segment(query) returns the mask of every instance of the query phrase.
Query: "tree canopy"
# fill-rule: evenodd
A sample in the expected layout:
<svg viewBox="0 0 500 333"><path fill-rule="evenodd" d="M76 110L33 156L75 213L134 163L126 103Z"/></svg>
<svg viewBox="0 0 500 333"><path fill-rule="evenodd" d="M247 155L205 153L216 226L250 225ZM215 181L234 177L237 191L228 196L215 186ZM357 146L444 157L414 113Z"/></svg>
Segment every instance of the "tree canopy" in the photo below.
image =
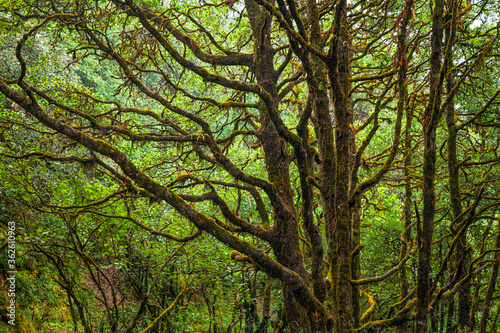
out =
<svg viewBox="0 0 500 333"><path fill-rule="evenodd" d="M432 1L227 0L223 1L130 0L86 1L1 1L0 97L1 211L3 226L15 219L26 257L38 257L65 299L74 330L112 332L156 331L161 332L496 332L499 314L497 277L500 261L499 174L499 2L491 1L436 0Z"/></svg>

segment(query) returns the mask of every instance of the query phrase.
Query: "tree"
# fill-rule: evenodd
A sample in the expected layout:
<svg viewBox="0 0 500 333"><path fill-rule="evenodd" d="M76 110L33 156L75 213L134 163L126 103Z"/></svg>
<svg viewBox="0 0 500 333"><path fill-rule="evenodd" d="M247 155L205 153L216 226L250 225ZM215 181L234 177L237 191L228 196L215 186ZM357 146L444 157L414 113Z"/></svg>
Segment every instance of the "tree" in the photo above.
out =
<svg viewBox="0 0 500 333"><path fill-rule="evenodd" d="M17 72L5 74L0 80L0 92L9 100L5 107L34 121L29 130L46 131L36 139L56 138L59 143L48 148L28 147L20 153L6 144L3 156L18 159L36 158L61 163L78 163L94 173L92 182L101 184L103 194L73 205L56 205L76 215L87 213L131 221L150 233L183 243L197 237L199 229L233 250L231 257L282 283L283 305L281 328L309 332L348 332L395 327L401 332L409 332L408 322L414 320L416 332L428 332L444 299L452 299L458 294L458 329L472 330L480 289L471 300L471 280L489 269L488 257L498 250L485 232L480 252L470 250L467 239L478 240L480 236L467 234L471 225L494 220L498 197L495 177L498 143L487 136L497 132L497 124L488 125L489 117L494 119L498 96L495 63L498 24L492 16L497 3L473 5L454 0L438 0L429 7L422 1L334 1L254 0L214 2L196 1L135 2L131 0L46 2L34 0L6 8L3 18L25 30L15 49ZM71 55L65 70L78 73L81 82L38 80L44 69L26 60L27 45L43 33L52 37L53 43ZM396 260L383 274L364 269L370 259L380 262L386 254L377 254L376 249L363 250L362 239L375 237L376 231L364 234L361 228L378 215L377 208L391 221L379 226L396 230L401 248L390 256ZM129 203L138 198L147 199L172 215L172 208L186 221L182 238L135 218ZM383 281L393 293L383 309L363 286ZM124 203L117 215L106 212L102 204L122 197ZM409 282L407 262L417 254L416 283ZM383 193L394 194L394 209L383 208ZM53 209L55 203L40 197L40 203ZM460 134L471 142L458 148ZM448 314L452 326L454 307L451 301ZM390 278L399 271L400 279L395 285ZM395 210L405 214L400 226ZM432 249L437 242L447 254ZM379 306L378 320L369 320ZM451 205L451 213L436 206ZM368 307L362 303L360 295L368 297ZM452 277L450 282L443 278L446 270ZM491 302L492 286L484 303ZM448 157L436 158L446 148ZM469 188L460 177L472 180ZM449 223L435 227L437 219ZM490 275L495 281L497 264ZM473 101L464 98L473 93Z"/></svg>

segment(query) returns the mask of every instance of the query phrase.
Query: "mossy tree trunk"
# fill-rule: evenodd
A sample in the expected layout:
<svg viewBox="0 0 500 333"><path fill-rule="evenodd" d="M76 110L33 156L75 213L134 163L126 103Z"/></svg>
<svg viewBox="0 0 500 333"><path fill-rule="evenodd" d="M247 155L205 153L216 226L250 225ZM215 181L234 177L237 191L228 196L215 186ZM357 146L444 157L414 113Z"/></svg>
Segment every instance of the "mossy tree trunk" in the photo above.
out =
<svg viewBox="0 0 500 333"><path fill-rule="evenodd" d="M409 321L416 318L416 332L428 332L429 305L444 277L432 282L432 249L436 211L437 136L442 116L446 112L448 183L453 219L452 234L458 240L450 262L457 281L467 277L469 262L460 259L467 248L467 234L458 232L466 222L461 200L457 137L462 125L457 121L454 99L463 80L455 84L452 58L458 24L468 12L458 8L459 1L435 0L429 15L416 12L425 4L412 0L403 2L373 1L258 0L201 2L165 1L146 6L132 0L112 0L104 7L80 2L63 6L55 2L34 4L25 20L39 20L21 39L14 53L20 68L14 79L0 78L0 92L34 121L79 145L78 157L35 152L13 158L41 158L51 161L96 165L124 193L132 193L166 205L184 219L183 223L198 231L184 238L156 230L128 215L120 217L149 232L179 242L191 241L203 232L233 250L230 257L280 282L283 299L282 331L327 332L349 333L395 327L400 333L409 332ZM74 50L76 63L90 56L103 63L112 62L119 74L115 97L130 88L130 93L145 100L125 106L113 100L101 100L83 89L74 95L72 87L38 88L23 57L24 45L40 30L53 26L79 36L78 50ZM380 184L403 197L404 226L395 220L396 230L403 230L392 259L395 263L387 272L364 272L372 277L362 278L363 256L362 245L363 209L386 209L369 201L365 193ZM364 306L359 294L398 272L400 277L389 282L393 304L376 314L376 297L369 296L367 316L361 315ZM470 328L470 285L467 281L458 288L458 324L462 330ZM416 293L410 290L407 259L418 250ZM194 168L178 167L182 174L157 176L158 165L177 166L180 160L195 164ZM139 140L151 156L163 161L139 160L127 147ZM254 303L248 302L248 332L259 322ZM264 295L263 316L272 317L270 282ZM422 50L431 18L429 60ZM229 14L224 26L215 27L209 18ZM411 224L417 221L418 246L412 248ZM355 107L366 108L369 115L356 120ZM422 169L417 151L422 141L424 148ZM468 48L464 48L464 63L471 68ZM496 148L491 149L496 158L484 163L493 166L497 163ZM241 208L242 197L248 200L250 209ZM370 251L370 259L387 260ZM412 199L420 193L412 186L422 186L421 198ZM479 114L461 116L472 122ZM422 222L417 205L423 200ZM420 117L423 127L413 126ZM404 144L401 136L405 117ZM150 83L150 76L155 77L157 85ZM445 268L447 255L440 262ZM106 32L120 32L107 37ZM455 313L450 305L448 315Z"/></svg>

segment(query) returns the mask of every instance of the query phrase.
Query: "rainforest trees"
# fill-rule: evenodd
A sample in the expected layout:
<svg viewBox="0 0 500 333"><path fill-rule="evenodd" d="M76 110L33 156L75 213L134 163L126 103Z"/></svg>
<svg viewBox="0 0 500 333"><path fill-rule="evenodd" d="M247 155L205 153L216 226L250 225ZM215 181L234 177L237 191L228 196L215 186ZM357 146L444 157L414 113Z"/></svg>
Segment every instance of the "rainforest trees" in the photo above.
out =
<svg viewBox="0 0 500 333"><path fill-rule="evenodd" d="M150 233L185 243L203 232L233 250L230 257L281 282L284 307L279 319L280 328L308 332L339 332L396 330L400 332L463 331L497 326L498 306L491 307L498 267L498 165L498 36L497 1L471 3L462 0L348 1L285 0L195 1L42 1L32 0L5 5L1 18L16 29L17 46L6 56L14 68L0 77L0 92L5 96L4 109L28 119L23 127L57 143L45 149L41 141L20 150L7 143L16 135L6 121L3 126L3 156L12 160L33 159L80 165L105 185L102 196L78 205L59 207L75 214L105 214L97 209L105 202L117 199L144 198L165 208L165 221L174 210L185 221L184 237L173 236L167 229L136 219L128 205L114 218L128 219ZM40 67L27 58L27 49L43 40L68 56L61 72L79 73L81 80L40 78ZM54 208L55 203L40 197L40 204ZM106 69L105 89L98 79ZM393 239L385 243L383 229ZM83 70L94 71L93 76L83 75Z"/></svg>

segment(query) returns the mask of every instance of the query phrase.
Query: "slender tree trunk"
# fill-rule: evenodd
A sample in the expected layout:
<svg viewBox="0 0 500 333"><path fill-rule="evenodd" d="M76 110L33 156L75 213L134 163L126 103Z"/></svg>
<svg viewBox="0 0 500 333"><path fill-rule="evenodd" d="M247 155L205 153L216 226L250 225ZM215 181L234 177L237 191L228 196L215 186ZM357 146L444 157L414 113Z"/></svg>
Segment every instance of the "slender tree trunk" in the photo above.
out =
<svg viewBox="0 0 500 333"><path fill-rule="evenodd" d="M495 316L495 318L492 324L492 326L489 332L496 332L496 329L499 317L500 317L500 307L499 307Z"/></svg>
<svg viewBox="0 0 500 333"><path fill-rule="evenodd" d="M480 322L480 333L487 333L487 327L490 309L493 293L495 293L498 274L500 263L500 252L495 252L494 258L495 262L492 268L490 279L488 286L483 304L481 321ZM500 248L500 219L498 225L498 230L496 238L495 246L496 250Z"/></svg>
<svg viewBox="0 0 500 333"><path fill-rule="evenodd" d="M356 196L355 199L354 205L351 209L351 236L352 234L351 245L352 260L351 267L351 280L357 280L361 278L361 268L360 253L362 249L361 240L361 226L362 218L361 214L362 204L361 196ZM357 148L356 145L356 134L353 130L350 134L350 141L349 145L350 151L350 158L349 169L351 173L350 186L350 196L352 196L359 182L358 172L358 168L355 168ZM353 327L354 329L358 328L361 324L360 320L361 316L361 310L359 286L353 284L352 287ZM348 104L350 120L349 121L350 126L354 124L354 117L353 102L349 99ZM351 84L348 84L348 91L351 91L352 87ZM349 47L353 47L351 42L349 39Z"/></svg>
<svg viewBox="0 0 500 333"><path fill-rule="evenodd" d="M333 101L335 108L335 140L336 162L335 211L335 221L328 229L329 234L330 262L330 275L334 275L334 282L337 319L337 333L352 332L352 312L351 261L351 227L349 209L349 181L350 151L349 147L351 135L350 125L349 92L349 57L346 9L346 0L341 0L337 3L335 15L334 34L343 38L332 38L330 46L329 78L332 88Z"/></svg>
<svg viewBox="0 0 500 333"><path fill-rule="evenodd" d="M361 212L361 204L362 206L361 196L356 196L354 205L351 209L351 227L352 231L351 248L352 257L351 270L351 276L352 280L357 280L361 278L361 269L360 254L362 245L361 244L361 223L362 219ZM350 143L351 157L349 169L352 170L350 185L350 195L353 195L354 191L359 182L358 172L354 168L354 163L356 156L356 148L355 133L351 133ZM357 328L360 326L361 310L359 286L352 284L352 300L353 312L352 316L353 320L353 328ZM350 113L351 118L349 121L350 125L354 123L354 115L352 105L352 103L349 103Z"/></svg>
<svg viewBox="0 0 500 333"><path fill-rule="evenodd" d="M412 137L411 134L411 127L413 115L412 113L412 109L408 106L406 110L405 141L405 149L406 157L404 163L405 189L405 199L403 208L404 224L404 229L401 237L402 241L399 260L401 261L407 254L409 250L409 243L411 239L412 208L412 193L410 173L410 169L412 165L411 146ZM400 269L399 275L400 283L400 300L403 300L408 295L409 289L409 282L406 273L406 264L403 264ZM405 333L409 331L408 323L402 323L398 329L398 333ZM405 304L400 304L399 311L403 308Z"/></svg>
<svg viewBox="0 0 500 333"><path fill-rule="evenodd" d="M446 303L442 302L440 303L439 320L439 331L440 333L444 332L445 328L446 311L447 309L445 306Z"/></svg>
<svg viewBox="0 0 500 333"><path fill-rule="evenodd" d="M422 224L419 228L419 255L418 266L417 289L417 309L416 326L417 332L428 332L427 322L428 320L428 310L429 298L428 292L430 288L431 254L432 239L434 227L435 205L435 192L434 185L436 157L436 128L430 128L426 131L424 142L425 150L424 154L423 181L423 200L424 204L422 220Z"/></svg>
<svg viewBox="0 0 500 333"><path fill-rule="evenodd" d="M452 229L455 237L462 224L463 220L458 218L462 213L462 209L459 185L459 165L457 157L457 138L458 130L455 122L456 116L454 99L452 98L447 108L446 120L448 131L448 138L447 142L448 154L448 180L450 199L453 214L454 222ZM470 326L470 281L459 287L458 296L458 306L457 310L459 331L464 333ZM467 261L460 265L459 263L467 249L466 238L466 233L463 233L460 238L454 250L452 265L452 275L459 275L459 281L468 274L466 271L468 266ZM445 38L446 44L452 43L455 38L455 32L450 24L445 30ZM449 70L446 79L446 84L447 92L450 93L454 85L454 72ZM451 56L448 60L446 65L449 69L453 68L453 62ZM456 11L456 5L449 3L449 7ZM454 12L450 11L451 15L447 15L450 20Z"/></svg>
<svg viewBox="0 0 500 333"><path fill-rule="evenodd" d="M435 191L434 182L436 171L436 131L440 117L441 95L442 81L440 77L442 50L443 22L443 16L444 0L436 0L433 12L433 19L431 41L430 71L429 75L430 85L429 101L424 113L424 121L423 125L424 137L423 185L423 204L422 225L418 226L418 239L419 251L417 285L417 302L416 331L420 333L424 333L428 332L429 297L431 264L431 256L432 240L434 228L435 204Z"/></svg>
<svg viewBox="0 0 500 333"><path fill-rule="evenodd" d="M405 128L404 151L406 155L404 162L405 190L405 198L403 210L404 221L404 228L401 237L402 241L399 260L402 261L407 254L409 249L409 242L411 238L411 219L412 197L410 170L412 164L411 151L411 143L412 139L411 132L412 116L413 106L408 105L408 90L406 86L407 66L408 60L406 55L407 47L407 26L409 22L413 5L413 0L406 0L404 9L402 13L402 22L398 39L398 52L395 59L399 65L397 88L398 98L397 108L399 113L406 107L405 113L406 121ZM406 273L406 266L404 263L400 269L400 300L404 299L408 294L409 285ZM408 329L407 323L402 323L397 330L401 333L406 333ZM400 310L405 306L402 303L399 308Z"/></svg>
<svg viewBox="0 0 500 333"><path fill-rule="evenodd" d="M355 205L352 209L352 249L353 253L352 260L352 270L351 274L353 280L358 280L361 276L360 250L361 242L361 197L357 197L355 201ZM353 328L358 328L360 325L361 311L359 285L354 285L352 286L353 322ZM355 183L351 184L352 188L356 187Z"/></svg>
<svg viewBox="0 0 500 333"><path fill-rule="evenodd" d="M446 331L447 333L451 333L453 330L454 322L453 317L454 319L455 307L455 301L454 297L451 297L449 300L447 317L446 320Z"/></svg>
<svg viewBox="0 0 500 333"><path fill-rule="evenodd" d="M439 316L441 305L439 301L431 310L430 317L431 328L431 332L438 332L439 326ZM438 245L437 256L439 262L443 262L443 244L441 241ZM444 284L443 277L439 275L437 283L442 286Z"/></svg>
<svg viewBox="0 0 500 333"><path fill-rule="evenodd" d="M263 302L262 309L262 319L260 323L260 325L256 332L257 333L263 333L267 332L267 329L269 322L271 310L271 293L273 281L270 277L266 277L264 290L263 295L262 304Z"/></svg>

